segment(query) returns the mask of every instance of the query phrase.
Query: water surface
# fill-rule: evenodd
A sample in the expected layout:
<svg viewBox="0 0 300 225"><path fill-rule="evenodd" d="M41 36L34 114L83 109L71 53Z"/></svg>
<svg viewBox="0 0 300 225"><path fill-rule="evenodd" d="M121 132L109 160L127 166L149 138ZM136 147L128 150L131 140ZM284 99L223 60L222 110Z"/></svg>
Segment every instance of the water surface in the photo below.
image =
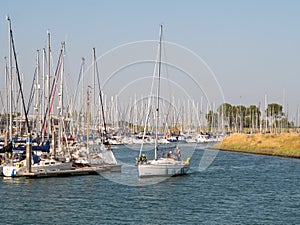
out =
<svg viewBox="0 0 300 225"><path fill-rule="evenodd" d="M134 158L137 152L125 147L118 147L114 151L118 159L124 163L123 173L102 175L39 179L9 178L0 178L1 204L1 224L238 224L296 224L300 222L300 160L296 159L226 152L219 152L210 167L199 173L199 163L204 151L199 149L194 152L191 162L192 167L189 175L167 179L160 182L156 180L150 181L137 178L137 169L134 165Z"/></svg>

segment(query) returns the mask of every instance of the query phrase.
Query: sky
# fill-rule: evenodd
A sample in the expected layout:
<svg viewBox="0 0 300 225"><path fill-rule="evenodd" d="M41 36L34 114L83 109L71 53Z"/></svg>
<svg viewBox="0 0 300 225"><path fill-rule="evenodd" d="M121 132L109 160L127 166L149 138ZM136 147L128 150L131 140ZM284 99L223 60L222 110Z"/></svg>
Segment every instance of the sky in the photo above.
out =
<svg viewBox="0 0 300 225"><path fill-rule="evenodd" d="M36 0L20 1L14 0L2 1L0 11L0 47L1 71L3 70L4 58L8 53L7 14L11 18L16 48L18 53L18 63L25 80L32 80L35 66L36 50L47 46L47 31L51 32L51 43L54 62L58 58L61 42L66 41L68 73L76 81L80 68L81 57L91 60L91 49L95 47L99 56L118 46L131 42L146 40L157 40L159 24L164 24L164 40L186 47L201 58L209 67L214 74L223 91L225 101L233 105L241 104L246 106L264 104L266 94L268 103L275 103L282 104L291 117L295 117L297 108L300 104L299 86L300 78L300 1L286 0L248 0L211 0L183 1L175 0L157 1L137 1L133 0L123 1L111 1L89 0L85 1L69 0L62 0L40 1ZM4 81L4 72L0 72L0 78ZM30 82L24 88L29 89Z"/></svg>

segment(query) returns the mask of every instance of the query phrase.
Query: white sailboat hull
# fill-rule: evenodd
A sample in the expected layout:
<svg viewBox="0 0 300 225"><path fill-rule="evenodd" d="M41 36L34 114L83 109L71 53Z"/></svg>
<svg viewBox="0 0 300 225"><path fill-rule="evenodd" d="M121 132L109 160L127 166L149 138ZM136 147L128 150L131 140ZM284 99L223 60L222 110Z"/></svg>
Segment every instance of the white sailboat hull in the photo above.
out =
<svg viewBox="0 0 300 225"><path fill-rule="evenodd" d="M161 158L156 160L152 160L147 163L141 164L138 165L138 169L139 177L161 176L171 176L182 175L186 174L189 170L190 169L189 165L190 164L183 161L177 161L173 159L163 158Z"/></svg>
<svg viewBox="0 0 300 225"><path fill-rule="evenodd" d="M48 160L42 162L38 164L33 164L31 167L31 172L36 173L42 173L40 172L46 173L52 171L68 170L73 168L71 162L60 162L53 160ZM13 177L24 176L26 173L26 165L25 160L23 164L20 164L22 163L12 165L8 165L3 167L3 175L7 177Z"/></svg>

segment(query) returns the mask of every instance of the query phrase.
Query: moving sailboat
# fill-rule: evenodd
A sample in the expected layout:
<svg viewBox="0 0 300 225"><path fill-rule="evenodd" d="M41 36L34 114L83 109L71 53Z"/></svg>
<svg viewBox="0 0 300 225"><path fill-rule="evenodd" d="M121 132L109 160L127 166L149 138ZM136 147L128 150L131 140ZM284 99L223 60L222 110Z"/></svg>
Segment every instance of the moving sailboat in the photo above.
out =
<svg viewBox="0 0 300 225"><path fill-rule="evenodd" d="M160 86L161 59L162 31L162 25L160 25L160 31L158 47L158 75L156 76L154 71L153 78L153 83L156 77L158 80L157 94L156 117L156 126L155 142L154 151L154 159L150 160L147 160L146 155L142 154L143 150L143 142L141 145L140 151L139 158L136 159L136 163L138 167L138 173L139 177L162 176L169 176L182 175L187 173L190 168L190 158L183 160L178 145L175 147L173 147L173 151L169 151L167 155L163 155L159 159L158 154L159 149L158 142L158 120L159 116ZM149 98L148 105L148 113L146 116L146 124L149 118L151 101L151 97L152 93L151 93ZM146 133L146 126L144 128L143 140ZM176 153L173 156L173 152Z"/></svg>

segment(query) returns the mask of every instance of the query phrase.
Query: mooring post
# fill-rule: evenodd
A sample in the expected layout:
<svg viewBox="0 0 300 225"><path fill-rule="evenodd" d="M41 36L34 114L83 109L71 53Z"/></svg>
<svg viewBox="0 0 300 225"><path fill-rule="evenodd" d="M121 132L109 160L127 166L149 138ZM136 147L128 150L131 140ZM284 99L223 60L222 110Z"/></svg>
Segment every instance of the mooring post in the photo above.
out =
<svg viewBox="0 0 300 225"><path fill-rule="evenodd" d="M32 153L32 138L31 133L28 133L28 137L26 139L26 173L31 173Z"/></svg>
<svg viewBox="0 0 300 225"><path fill-rule="evenodd" d="M9 132L5 132L4 142L4 146L7 146L8 144L8 138ZM12 141L11 139L10 141Z"/></svg>
<svg viewBox="0 0 300 225"><path fill-rule="evenodd" d="M52 134L52 139L51 148L52 150L51 155L57 156L56 155L56 138L55 134L56 136L55 131L53 131Z"/></svg>

